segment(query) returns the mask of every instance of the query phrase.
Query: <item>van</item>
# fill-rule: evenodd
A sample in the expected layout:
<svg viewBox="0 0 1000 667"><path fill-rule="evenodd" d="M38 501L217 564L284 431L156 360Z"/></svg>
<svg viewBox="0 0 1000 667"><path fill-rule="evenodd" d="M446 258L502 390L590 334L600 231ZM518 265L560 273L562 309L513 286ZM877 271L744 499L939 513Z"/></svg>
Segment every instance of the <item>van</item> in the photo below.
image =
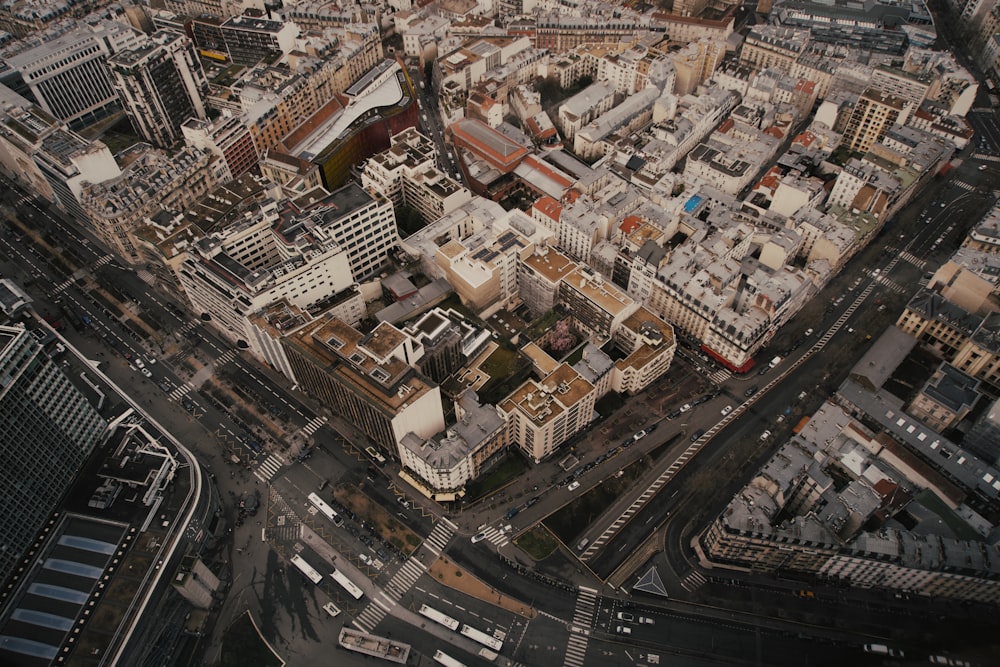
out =
<svg viewBox="0 0 1000 667"><path fill-rule="evenodd" d="M335 617L339 615L342 611L332 602L328 602L322 607L331 617Z"/></svg>
<svg viewBox="0 0 1000 667"><path fill-rule="evenodd" d="M588 545L589 544L589 540L588 538L584 538L577 544L576 548L578 552L582 552Z"/></svg>

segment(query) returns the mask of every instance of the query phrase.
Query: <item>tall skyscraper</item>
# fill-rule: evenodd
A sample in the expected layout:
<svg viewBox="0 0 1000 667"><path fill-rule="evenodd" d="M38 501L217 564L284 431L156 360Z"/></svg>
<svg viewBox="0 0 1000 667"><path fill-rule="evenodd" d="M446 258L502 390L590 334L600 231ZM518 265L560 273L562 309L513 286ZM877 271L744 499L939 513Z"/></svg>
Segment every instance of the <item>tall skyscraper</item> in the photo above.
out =
<svg viewBox="0 0 1000 667"><path fill-rule="evenodd" d="M88 456L103 437L106 423L89 401L73 384L58 365L49 358L33 335L21 325L0 327L0 434L0 514L4 519L0 523L0 581L5 581L13 572L18 562L61 499Z"/></svg>
<svg viewBox="0 0 1000 667"><path fill-rule="evenodd" d="M207 91L207 81L192 44L184 35L160 31L151 36L148 42L117 54L109 60L112 83L135 130L152 144L164 148L171 146L182 137L180 126L191 117L206 119L203 97Z"/></svg>

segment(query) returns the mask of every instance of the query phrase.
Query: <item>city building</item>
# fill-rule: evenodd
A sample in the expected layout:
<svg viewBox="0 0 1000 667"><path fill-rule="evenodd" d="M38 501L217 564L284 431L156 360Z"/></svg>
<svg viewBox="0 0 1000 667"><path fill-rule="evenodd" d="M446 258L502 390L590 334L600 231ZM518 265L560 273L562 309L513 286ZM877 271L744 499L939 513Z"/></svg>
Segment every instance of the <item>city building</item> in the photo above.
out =
<svg viewBox="0 0 1000 667"><path fill-rule="evenodd" d="M255 65L265 58L277 54L287 54L295 47L296 39L299 35L299 28L294 22L283 22L240 14L221 19L204 16L193 19L190 24L190 33L198 50L204 54L211 54L236 64L247 66Z"/></svg>
<svg viewBox="0 0 1000 667"><path fill-rule="evenodd" d="M739 61L754 68L758 71L773 67L786 73L790 72L799 58L805 53L809 43L809 31L767 24L751 26L740 51Z"/></svg>
<svg viewBox="0 0 1000 667"><path fill-rule="evenodd" d="M259 165L262 171L266 168L258 158L258 152L249 128L237 117L224 114L213 120L206 120L196 117L191 117L179 127L186 145L210 152L221 158L228 168L229 180L236 178ZM274 181L284 184L292 177L284 173ZM319 181L317 172L314 185L318 185ZM267 162L273 165L273 160Z"/></svg>
<svg viewBox="0 0 1000 667"><path fill-rule="evenodd" d="M0 505L6 518L0 530L0 581L7 582L14 573L18 563L56 509L93 450L104 441L107 424L85 395L49 356L32 333L22 325L0 326L0 370L4 379L0 387L0 421L4 434L2 449L3 468L0 474Z"/></svg>
<svg viewBox="0 0 1000 667"><path fill-rule="evenodd" d="M0 120L0 164L6 175L81 220L85 220L87 216L81 204L84 189L88 184L101 182L119 177L122 172L107 146L99 141L88 141L40 108L24 101L24 105L8 107Z"/></svg>
<svg viewBox="0 0 1000 667"><path fill-rule="evenodd" d="M228 176L228 168L224 162L210 153L186 147L171 157L144 144L131 148L131 155L125 160L128 165L121 175L96 183L85 183L80 196L80 203L86 215L84 219L95 234L104 241L108 248L128 263L139 263L141 256L140 244L137 234L147 219L161 210L183 210L195 202Z"/></svg>
<svg viewBox="0 0 1000 667"><path fill-rule="evenodd" d="M537 463L543 460L554 452L566 441L589 424L594 414L594 405L597 397L594 385L571 367L563 363L539 380L529 379L516 389L496 407L506 416L509 442L521 448L524 453Z"/></svg>
<svg viewBox="0 0 1000 667"><path fill-rule="evenodd" d="M426 440L445 429L445 423L440 388L424 378L413 368L424 352L419 344L393 325L383 322L366 335L334 317L310 324L282 339L288 358L301 387L324 405L352 423L376 443L385 455L400 460L400 444L409 433Z"/></svg>
<svg viewBox="0 0 1000 667"><path fill-rule="evenodd" d="M368 191L353 181L328 194L306 193L301 197L290 201L294 216L301 222L319 229L334 243L346 252L355 282L360 282L379 273L388 261L391 253L399 244L399 239L394 210L391 201L375 191Z"/></svg>
<svg viewBox="0 0 1000 667"><path fill-rule="evenodd" d="M436 167L437 153L435 144L413 128L409 128L392 137L390 148L369 158L365 163L361 178L361 186L368 190L378 192L390 198L396 207L405 206L418 212L424 222L434 221L451 212L471 199L472 193Z"/></svg>
<svg viewBox="0 0 1000 667"><path fill-rule="evenodd" d="M464 496L465 485L479 477L505 455L507 448L507 422L496 406L479 404L474 391L464 391L455 402L455 423L430 438L421 438L411 433L404 437L400 445L401 476L416 488L438 502L448 502Z"/></svg>
<svg viewBox="0 0 1000 667"><path fill-rule="evenodd" d="M875 88L868 88L858 99L844 133L844 142L851 150L863 153L882 140L888 130L896 124L904 124L914 107L905 99L881 91Z"/></svg>
<svg viewBox="0 0 1000 667"><path fill-rule="evenodd" d="M331 99L282 139L283 152L318 164L322 171L324 186L331 190L341 186L349 179L351 167L390 147L390 137L417 125L418 104L408 74L397 60L385 60L356 81L338 98Z"/></svg>
<svg viewBox="0 0 1000 667"><path fill-rule="evenodd" d="M105 59L120 51L138 46L146 39L144 35L125 24L117 21L104 20L96 23L80 23L75 29L7 58L6 63L19 73L38 105L49 114L73 127L78 127L100 119L118 110L120 105L119 98L112 85Z"/></svg>
<svg viewBox="0 0 1000 667"><path fill-rule="evenodd" d="M107 60L112 79L112 84L133 127L139 135L157 147L169 148L181 138L181 125L190 118L206 119L206 111L203 97L207 92L208 84L192 44L185 36L160 30L150 37L148 43L120 51Z"/></svg>

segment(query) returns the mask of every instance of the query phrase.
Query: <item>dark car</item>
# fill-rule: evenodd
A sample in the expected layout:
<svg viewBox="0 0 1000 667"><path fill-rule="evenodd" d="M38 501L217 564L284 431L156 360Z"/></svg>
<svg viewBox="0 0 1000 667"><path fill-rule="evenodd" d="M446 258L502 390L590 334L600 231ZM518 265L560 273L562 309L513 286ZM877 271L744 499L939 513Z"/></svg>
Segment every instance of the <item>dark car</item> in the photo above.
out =
<svg viewBox="0 0 1000 667"><path fill-rule="evenodd" d="M705 430L703 429L699 429L691 436L690 441L693 442L697 441L703 434L704 436Z"/></svg>
<svg viewBox="0 0 1000 667"><path fill-rule="evenodd" d="M750 387L744 392L745 397L750 397L757 393L757 392L759 388L757 385L754 385Z"/></svg>

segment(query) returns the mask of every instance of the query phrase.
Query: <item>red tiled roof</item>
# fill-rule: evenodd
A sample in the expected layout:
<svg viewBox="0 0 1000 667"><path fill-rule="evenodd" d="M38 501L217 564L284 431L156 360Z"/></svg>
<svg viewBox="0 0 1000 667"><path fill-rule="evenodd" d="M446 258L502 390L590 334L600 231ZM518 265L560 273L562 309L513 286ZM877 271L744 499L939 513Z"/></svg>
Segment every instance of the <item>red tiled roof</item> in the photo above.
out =
<svg viewBox="0 0 1000 667"><path fill-rule="evenodd" d="M635 215L631 215L624 218L620 226L622 233L627 235L630 234L637 229L642 226L643 222L642 219Z"/></svg>
<svg viewBox="0 0 1000 667"><path fill-rule="evenodd" d="M536 201L533 205L534 209L553 220L559 220L561 214L562 206L553 198L549 196L543 196Z"/></svg>

